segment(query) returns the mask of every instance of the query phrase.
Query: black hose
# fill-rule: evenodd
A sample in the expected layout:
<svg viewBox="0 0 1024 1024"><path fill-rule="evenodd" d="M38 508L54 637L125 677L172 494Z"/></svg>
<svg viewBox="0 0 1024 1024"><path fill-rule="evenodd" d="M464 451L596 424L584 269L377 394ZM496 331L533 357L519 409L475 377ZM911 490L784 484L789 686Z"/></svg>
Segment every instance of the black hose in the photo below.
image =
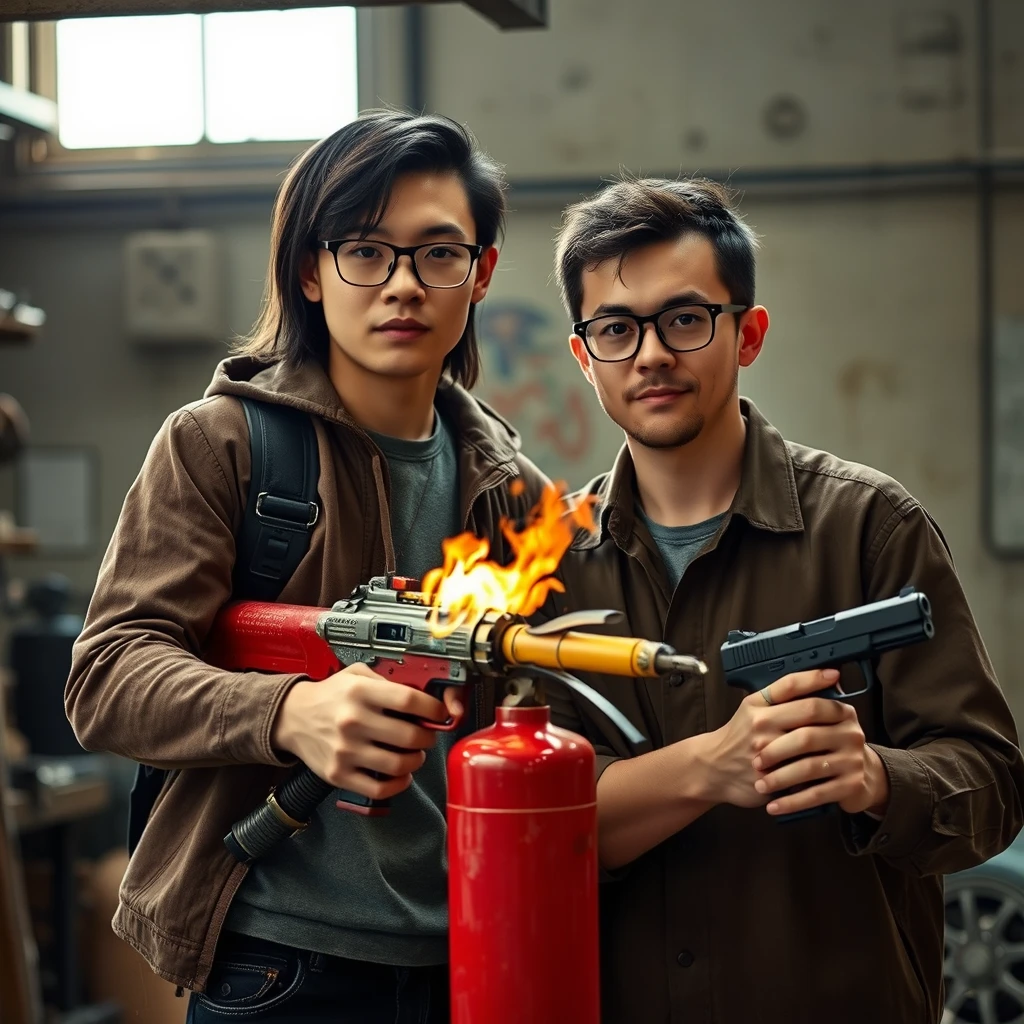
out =
<svg viewBox="0 0 1024 1024"><path fill-rule="evenodd" d="M336 788L319 778L310 768L300 764L276 790L272 792L264 803L234 825L224 839L225 844L236 859L244 863L249 863L260 858L280 841L293 835L306 827L319 804Z"/></svg>

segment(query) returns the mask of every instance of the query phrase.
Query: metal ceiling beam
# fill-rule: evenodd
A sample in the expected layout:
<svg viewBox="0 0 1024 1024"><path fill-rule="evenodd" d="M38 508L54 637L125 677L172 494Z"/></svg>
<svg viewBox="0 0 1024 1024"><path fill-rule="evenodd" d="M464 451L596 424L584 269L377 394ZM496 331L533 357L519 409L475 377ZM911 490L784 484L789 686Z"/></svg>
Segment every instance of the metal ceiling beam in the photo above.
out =
<svg viewBox="0 0 1024 1024"><path fill-rule="evenodd" d="M194 13L209 13L221 11L250 11L276 9L289 5L287 0L0 0L0 21L51 20L75 17ZM547 27L548 22L547 0L463 0L468 5L502 29ZM400 4L403 0L348 0L349 4L356 7L393 6ZM302 0L290 6L333 6L338 0ZM421 3L440 3L448 0L421 0Z"/></svg>

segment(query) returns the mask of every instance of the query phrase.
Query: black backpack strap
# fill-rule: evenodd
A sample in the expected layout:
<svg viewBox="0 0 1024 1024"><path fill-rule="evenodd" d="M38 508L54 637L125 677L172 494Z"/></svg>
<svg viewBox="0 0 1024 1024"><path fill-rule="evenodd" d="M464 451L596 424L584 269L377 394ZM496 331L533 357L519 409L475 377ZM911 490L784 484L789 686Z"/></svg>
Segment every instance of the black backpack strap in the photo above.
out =
<svg viewBox="0 0 1024 1024"><path fill-rule="evenodd" d="M236 545L233 598L275 601L309 547L312 530L319 517L318 495L319 457L314 426L309 416L292 408L241 398L249 429L252 467L247 504ZM132 855L170 771L139 764L129 800L128 851Z"/></svg>
<svg viewBox="0 0 1024 1024"><path fill-rule="evenodd" d="M248 500L237 543L233 597L269 601L276 599L308 549L312 530L319 517L318 493L319 459L315 431L309 414L286 407L243 398L241 402L249 425L252 466Z"/></svg>

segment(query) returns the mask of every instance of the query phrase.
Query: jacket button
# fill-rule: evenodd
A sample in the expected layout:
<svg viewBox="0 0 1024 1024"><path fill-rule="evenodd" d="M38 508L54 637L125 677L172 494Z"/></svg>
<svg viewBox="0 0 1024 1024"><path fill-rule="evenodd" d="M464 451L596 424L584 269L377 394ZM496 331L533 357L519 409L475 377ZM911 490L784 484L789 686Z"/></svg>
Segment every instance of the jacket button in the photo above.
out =
<svg viewBox="0 0 1024 1024"><path fill-rule="evenodd" d="M680 967L687 968L693 964L694 960L693 954L687 950L682 950L677 956L677 962Z"/></svg>
<svg viewBox="0 0 1024 1024"><path fill-rule="evenodd" d="M226 997L230 995L232 990L230 983L224 982L220 987L220 993L222 997Z"/></svg>
<svg viewBox="0 0 1024 1024"><path fill-rule="evenodd" d="M681 685L683 681L683 674L678 672L672 672L667 677L667 681L671 687L677 687Z"/></svg>

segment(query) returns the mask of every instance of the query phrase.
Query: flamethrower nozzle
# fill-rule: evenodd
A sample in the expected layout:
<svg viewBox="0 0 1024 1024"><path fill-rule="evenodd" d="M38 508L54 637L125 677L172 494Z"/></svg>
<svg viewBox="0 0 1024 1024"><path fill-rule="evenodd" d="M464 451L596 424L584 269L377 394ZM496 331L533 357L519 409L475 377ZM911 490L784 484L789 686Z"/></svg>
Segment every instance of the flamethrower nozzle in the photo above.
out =
<svg viewBox="0 0 1024 1024"><path fill-rule="evenodd" d="M508 627L501 636L501 649L506 662L511 665L532 665L569 672L590 672L631 677L655 677L673 672L704 673L707 667L698 659L677 653L668 645L643 639L573 631L536 633L520 623Z"/></svg>
<svg viewBox="0 0 1024 1024"><path fill-rule="evenodd" d="M673 654L659 653L655 659L655 664L660 673L680 672L686 674L705 675L708 670L706 663L693 656L674 653Z"/></svg>

